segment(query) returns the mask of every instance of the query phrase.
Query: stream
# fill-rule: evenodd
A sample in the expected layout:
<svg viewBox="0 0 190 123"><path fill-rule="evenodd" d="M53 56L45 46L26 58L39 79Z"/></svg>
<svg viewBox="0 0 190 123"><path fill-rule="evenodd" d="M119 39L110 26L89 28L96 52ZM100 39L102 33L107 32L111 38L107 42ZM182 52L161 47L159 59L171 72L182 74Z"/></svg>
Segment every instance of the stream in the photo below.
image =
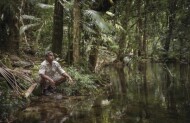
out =
<svg viewBox="0 0 190 123"><path fill-rule="evenodd" d="M59 94L47 97L48 96L42 96L32 100L32 104L22 111L18 112L16 121L13 122L18 123L84 123L190 123L190 77L190 66L182 64L169 64L167 65L159 63L141 63L139 64L134 64L129 67L123 67L117 68L111 67L107 67L102 70L102 72L108 74L110 78L111 85L105 94L103 94L97 97L90 96L90 97L85 96L71 97L65 97Z"/></svg>

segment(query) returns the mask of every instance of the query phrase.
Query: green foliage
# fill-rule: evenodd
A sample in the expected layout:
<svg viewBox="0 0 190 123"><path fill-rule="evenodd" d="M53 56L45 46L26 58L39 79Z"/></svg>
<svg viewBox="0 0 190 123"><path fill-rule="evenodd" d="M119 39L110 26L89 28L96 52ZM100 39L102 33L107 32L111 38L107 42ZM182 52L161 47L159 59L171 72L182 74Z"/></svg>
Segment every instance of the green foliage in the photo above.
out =
<svg viewBox="0 0 190 123"><path fill-rule="evenodd" d="M42 21L41 20L41 24L38 29L38 30L33 32L34 40L35 38L34 44L33 44L35 48L38 52L38 54L43 54L46 48L51 44L53 23L53 19L52 17L53 13L53 9L52 8L48 8L44 9L45 8L37 6L40 5L38 4L37 5L35 8L37 13L39 17ZM53 5L48 5L51 6ZM39 4L41 5L43 4Z"/></svg>
<svg viewBox="0 0 190 123"><path fill-rule="evenodd" d="M100 12L99 12L92 10L85 10L84 12L84 16L89 17L91 21L91 23L98 27L98 29L104 33L109 33L113 31L113 29L111 25L112 24L110 24L104 20L104 19Z"/></svg>
<svg viewBox="0 0 190 123"><path fill-rule="evenodd" d="M73 67L68 67L70 68L64 68L71 76L73 79L75 83L74 85L71 85L67 82L59 86L58 89L61 91L65 91L63 92L67 95L89 95L93 94L98 91L97 88L97 87L93 79L94 78L93 75L86 74L82 74L81 71L80 71Z"/></svg>
<svg viewBox="0 0 190 123"><path fill-rule="evenodd" d="M6 121L11 115L12 114L14 114L17 110L26 106L29 102L29 100L27 100L24 98L19 97L14 95L14 92L9 89L6 83L7 82L5 82L1 80L0 81L0 98L1 96L0 100L1 104L0 102L0 120Z"/></svg>

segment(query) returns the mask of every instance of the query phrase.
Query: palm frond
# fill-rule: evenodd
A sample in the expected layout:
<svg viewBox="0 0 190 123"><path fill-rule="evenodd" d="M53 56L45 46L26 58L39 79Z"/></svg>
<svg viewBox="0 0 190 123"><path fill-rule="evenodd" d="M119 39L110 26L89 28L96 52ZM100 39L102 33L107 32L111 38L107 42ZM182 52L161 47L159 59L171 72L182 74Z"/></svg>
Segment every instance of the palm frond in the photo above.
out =
<svg viewBox="0 0 190 123"><path fill-rule="evenodd" d="M89 17L90 17L90 18L92 22L93 23L103 32L108 33L112 31L111 25L107 22L105 21L101 15L101 13L93 10L85 10L84 12L84 16Z"/></svg>
<svg viewBox="0 0 190 123"><path fill-rule="evenodd" d="M7 82L10 87L15 90L16 93L17 91L17 94L21 94L22 93L22 89L19 87L15 78L15 76L5 69L0 67L0 73L2 76Z"/></svg>
<svg viewBox="0 0 190 123"><path fill-rule="evenodd" d="M35 83L35 81L21 72L14 70L13 70L6 68L0 67L0 76L2 76L6 81L10 88L12 88L16 93L16 94L27 97L31 94L34 88L36 87L37 83Z"/></svg>
<svg viewBox="0 0 190 123"><path fill-rule="evenodd" d="M86 30L86 32L96 34L97 32L91 28L91 27L86 24L83 24L83 28L85 32Z"/></svg>

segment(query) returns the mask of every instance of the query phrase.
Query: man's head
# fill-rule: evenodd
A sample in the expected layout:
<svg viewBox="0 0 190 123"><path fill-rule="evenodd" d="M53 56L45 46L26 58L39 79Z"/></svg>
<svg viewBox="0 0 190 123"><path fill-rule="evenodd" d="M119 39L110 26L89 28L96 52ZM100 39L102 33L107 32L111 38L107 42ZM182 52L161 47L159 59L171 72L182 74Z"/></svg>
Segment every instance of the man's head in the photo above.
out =
<svg viewBox="0 0 190 123"><path fill-rule="evenodd" d="M45 54L45 58L48 62L52 62L54 60L54 56L52 51L47 51Z"/></svg>

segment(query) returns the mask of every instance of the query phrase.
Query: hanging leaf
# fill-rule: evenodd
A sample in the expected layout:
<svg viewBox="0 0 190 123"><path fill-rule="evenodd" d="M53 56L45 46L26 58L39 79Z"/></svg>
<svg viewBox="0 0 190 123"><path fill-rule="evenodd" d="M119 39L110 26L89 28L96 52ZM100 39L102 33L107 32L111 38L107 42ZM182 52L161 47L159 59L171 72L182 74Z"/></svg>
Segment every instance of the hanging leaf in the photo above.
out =
<svg viewBox="0 0 190 123"><path fill-rule="evenodd" d="M112 12L107 11L106 14L112 17L115 16Z"/></svg>
<svg viewBox="0 0 190 123"><path fill-rule="evenodd" d="M92 23L94 23L102 32L107 33L111 32L113 28L111 28L111 26L108 22L104 22L106 21L102 18L101 13L93 10L85 10L84 13L85 16L90 17L91 21L92 19Z"/></svg>
<svg viewBox="0 0 190 123"><path fill-rule="evenodd" d="M36 16L26 15L21 15L21 16L23 19L34 20L38 21L42 19L39 18L34 17Z"/></svg>
<svg viewBox="0 0 190 123"><path fill-rule="evenodd" d="M83 28L86 32L96 34L97 32L91 28L86 24L83 24Z"/></svg>
<svg viewBox="0 0 190 123"><path fill-rule="evenodd" d="M20 34L21 36L24 32L30 28L34 27L40 24L38 23L34 24L32 24L24 25L20 27Z"/></svg>
<svg viewBox="0 0 190 123"><path fill-rule="evenodd" d="M38 3L37 6L43 9L47 9L54 8L54 6L52 5L40 3Z"/></svg>

